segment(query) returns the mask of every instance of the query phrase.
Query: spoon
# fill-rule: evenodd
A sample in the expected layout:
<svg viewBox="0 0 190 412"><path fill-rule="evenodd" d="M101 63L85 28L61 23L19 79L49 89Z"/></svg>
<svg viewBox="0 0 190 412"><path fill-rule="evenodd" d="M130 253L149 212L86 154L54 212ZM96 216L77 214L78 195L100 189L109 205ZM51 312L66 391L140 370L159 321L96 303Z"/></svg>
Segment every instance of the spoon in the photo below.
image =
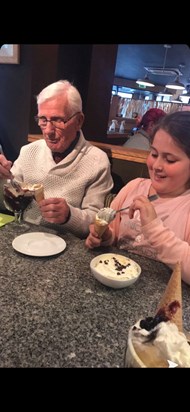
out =
<svg viewBox="0 0 190 412"><path fill-rule="evenodd" d="M148 196L148 200L151 202L157 199L158 197L158 195L157 194L153 194L155 195ZM116 210L115 213L117 213L121 211L129 209L130 206L127 206L127 207Z"/></svg>
<svg viewBox="0 0 190 412"><path fill-rule="evenodd" d="M17 192L21 192L22 190L22 189L18 181L15 180L14 176L12 176L10 180L10 182L12 186Z"/></svg>
<svg viewBox="0 0 190 412"><path fill-rule="evenodd" d="M100 210L97 215L99 219L104 220L108 223L110 223L115 217L117 213L127 209L129 209L130 206L129 206L116 210L113 209L108 207L106 208L107 207L100 209ZM157 196L159 195L155 194L147 197L151 201L155 200L159 197Z"/></svg>

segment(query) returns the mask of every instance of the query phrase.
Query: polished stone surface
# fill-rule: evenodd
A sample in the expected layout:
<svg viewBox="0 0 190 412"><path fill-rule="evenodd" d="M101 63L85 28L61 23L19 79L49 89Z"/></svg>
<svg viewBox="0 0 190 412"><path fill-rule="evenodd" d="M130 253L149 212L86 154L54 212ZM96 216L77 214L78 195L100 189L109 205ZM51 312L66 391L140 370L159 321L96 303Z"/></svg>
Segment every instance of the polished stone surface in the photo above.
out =
<svg viewBox="0 0 190 412"><path fill-rule="evenodd" d="M109 288L98 282L92 275L89 267L91 259L96 255L107 252L119 252L116 248L103 248L91 251L85 248L84 241L68 233L61 235L67 243L66 249L58 255L47 257L33 257L20 254L12 248L12 241L17 235L31 231L53 231L29 224L27 229L18 226L14 223L10 223L0 229L0 354L0 367L43 368L122 368L124 364L124 355L129 327L142 316L154 315L158 303L168 281L171 271L163 264L132 254L122 251L118 253L126 254L140 264L142 271L139 279L130 287L118 290ZM190 287L182 283L183 293L184 327L190 331Z"/></svg>

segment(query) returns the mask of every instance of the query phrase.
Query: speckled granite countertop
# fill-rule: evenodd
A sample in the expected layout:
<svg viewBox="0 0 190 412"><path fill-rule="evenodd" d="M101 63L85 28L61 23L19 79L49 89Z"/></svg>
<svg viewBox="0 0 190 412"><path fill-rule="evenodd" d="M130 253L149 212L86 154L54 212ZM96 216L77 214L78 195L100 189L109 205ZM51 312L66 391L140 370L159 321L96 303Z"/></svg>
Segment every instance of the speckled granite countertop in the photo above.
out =
<svg viewBox="0 0 190 412"><path fill-rule="evenodd" d="M61 254L50 257L33 257L20 254L12 248L12 240L18 235L24 233L24 229L15 227L15 222L0 228L0 367L57 368L66 367L93 368L121 368L124 364L124 355L129 327L141 316L153 315L155 311L161 295L169 279L170 271L165 265L136 255L127 254L142 266L142 274L136 283L128 288L117 290L106 287L92 277L89 267L91 259L98 254L106 252L119 252L114 248L109 248L90 251L85 248L84 241L68 233L60 236L64 238L67 244L66 248ZM190 331L190 287L183 283L183 294L184 326ZM44 228L30 225L29 231L49 231Z"/></svg>

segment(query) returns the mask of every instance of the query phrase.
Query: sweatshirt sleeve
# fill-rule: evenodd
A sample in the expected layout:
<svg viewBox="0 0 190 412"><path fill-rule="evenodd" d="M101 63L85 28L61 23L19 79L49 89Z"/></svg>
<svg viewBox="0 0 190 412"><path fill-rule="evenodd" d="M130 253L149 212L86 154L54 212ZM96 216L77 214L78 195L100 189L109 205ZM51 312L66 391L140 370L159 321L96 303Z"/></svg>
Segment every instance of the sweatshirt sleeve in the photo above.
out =
<svg viewBox="0 0 190 412"><path fill-rule="evenodd" d="M173 269L177 261L181 262L182 270L182 278L186 283L190 284L190 247L189 240L182 240L178 238L172 230L165 226L161 219L157 218L148 224L142 227L142 232L144 236L149 242L156 251L157 253L157 259L168 265L169 267Z"/></svg>
<svg viewBox="0 0 190 412"><path fill-rule="evenodd" d="M110 206L113 210L118 210L123 207L123 204L127 197L128 199L129 197L129 204L132 202L133 198L137 194L140 187L142 187L141 184L146 181L148 181L148 179L141 178L137 178L130 181L121 189L117 195L113 200ZM117 213L115 218L110 224L110 228L111 228L113 232L112 237L112 243L116 244L118 239L120 226L121 214ZM145 189L140 189L142 193L146 195L148 190L148 186L146 187L145 185Z"/></svg>

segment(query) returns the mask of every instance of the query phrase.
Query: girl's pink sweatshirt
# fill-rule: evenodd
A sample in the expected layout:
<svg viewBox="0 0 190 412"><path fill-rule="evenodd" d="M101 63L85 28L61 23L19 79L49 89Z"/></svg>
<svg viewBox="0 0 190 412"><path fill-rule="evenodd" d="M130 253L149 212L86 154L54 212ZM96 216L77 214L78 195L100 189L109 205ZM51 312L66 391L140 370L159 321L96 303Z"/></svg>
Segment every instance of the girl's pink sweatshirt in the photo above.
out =
<svg viewBox="0 0 190 412"><path fill-rule="evenodd" d="M175 198L158 198L153 202L157 215L156 219L144 226L141 226L140 215L139 211L136 211L133 219L129 219L128 210L116 214L116 218L111 222L110 226L113 231L113 238L105 244L115 243L121 249L125 249L129 251L143 255L153 259L161 261L173 269L176 262L180 260L182 267L182 278L185 282L190 284L190 190L188 190L181 195ZM136 178L123 187L114 199L110 207L116 210L128 206L132 203L134 197L138 195L143 195L148 197L151 184L151 179Z"/></svg>

